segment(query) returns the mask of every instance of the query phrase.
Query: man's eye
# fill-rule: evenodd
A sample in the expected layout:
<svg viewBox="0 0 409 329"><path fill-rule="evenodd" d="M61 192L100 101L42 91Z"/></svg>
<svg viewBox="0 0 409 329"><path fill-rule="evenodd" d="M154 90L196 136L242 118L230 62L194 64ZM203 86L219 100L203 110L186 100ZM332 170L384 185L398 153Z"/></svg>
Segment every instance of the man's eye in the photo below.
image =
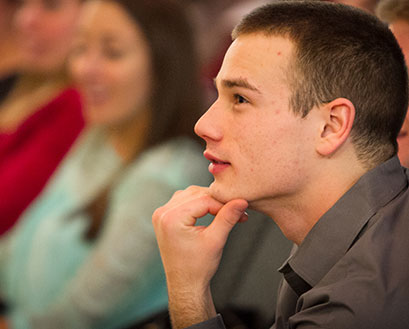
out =
<svg viewBox="0 0 409 329"><path fill-rule="evenodd" d="M249 102L242 96L238 94L234 94L234 98L236 102L236 103L240 104L244 104Z"/></svg>

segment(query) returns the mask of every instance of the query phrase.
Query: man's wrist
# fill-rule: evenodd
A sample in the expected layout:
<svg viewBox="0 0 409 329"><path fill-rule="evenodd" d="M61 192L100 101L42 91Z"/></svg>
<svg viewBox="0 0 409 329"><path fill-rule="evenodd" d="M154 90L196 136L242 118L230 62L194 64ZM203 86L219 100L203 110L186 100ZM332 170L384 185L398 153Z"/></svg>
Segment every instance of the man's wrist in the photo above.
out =
<svg viewBox="0 0 409 329"><path fill-rule="evenodd" d="M169 310L173 329L180 329L188 327L201 322L206 321L217 316L217 315L211 295L210 286L203 290L198 288L192 289L188 289L185 287L181 289L174 289L175 293L170 286L169 289Z"/></svg>

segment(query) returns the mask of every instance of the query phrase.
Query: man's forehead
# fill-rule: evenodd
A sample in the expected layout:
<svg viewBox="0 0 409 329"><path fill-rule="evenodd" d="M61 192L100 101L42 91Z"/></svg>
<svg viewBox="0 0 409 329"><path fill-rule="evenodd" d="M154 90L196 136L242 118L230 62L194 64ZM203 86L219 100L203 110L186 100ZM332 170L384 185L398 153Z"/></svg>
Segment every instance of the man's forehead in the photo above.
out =
<svg viewBox="0 0 409 329"><path fill-rule="evenodd" d="M280 50L285 52L289 56L293 47L293 42L289 38L284 35L276 34L271 34L263 32L253 32L249 33L242 34L236 37L233 41L230 47L234 47L237 45L243 46L248 45L252 47L256 47L255 46L261 50Z"/></svg>
<svg viewBox="0 0 409 329"><path fill-rule="evenodd" d="M245 87L250 87L258 88L254 83L253 78L260 77L281 78L285 73L289 62L292 57L293 49L293 44L289 39L279 36L270 36L260 33L252 33L238 36L234 41L227 51L220 72L214 81L219 82L225 81L223 84L227 86L234 84L239 84Z"/></svg>

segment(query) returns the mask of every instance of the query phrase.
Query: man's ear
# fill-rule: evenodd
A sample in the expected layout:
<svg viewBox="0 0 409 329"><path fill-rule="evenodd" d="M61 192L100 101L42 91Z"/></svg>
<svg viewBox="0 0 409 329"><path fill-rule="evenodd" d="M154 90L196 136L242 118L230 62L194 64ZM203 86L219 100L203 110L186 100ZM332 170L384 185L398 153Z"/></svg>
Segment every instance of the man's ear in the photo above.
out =
<svg viewBox="0 0 409 329"><path fill-rule="evenodd" d="M322 106L321 109L324 121L320 132L321 134L316 149L319 154L323 156L328 156L332 154L341 147L350 135L355 116L355 107L350 100L343 98L338 98Z"/></svg>

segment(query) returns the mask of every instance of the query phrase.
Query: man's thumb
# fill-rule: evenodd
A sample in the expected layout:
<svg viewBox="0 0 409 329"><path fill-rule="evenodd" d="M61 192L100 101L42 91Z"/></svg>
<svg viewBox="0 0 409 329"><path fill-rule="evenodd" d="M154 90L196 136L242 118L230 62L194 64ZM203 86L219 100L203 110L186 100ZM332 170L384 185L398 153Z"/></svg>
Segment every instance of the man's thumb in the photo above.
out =
<svg viewBox="0 0 409 329"><path fill-rule="evenodd" d="M229 233L235 225L242 217L246 210L248 206L247 201L241 199L237 199L228 202L221 208L208 228L213 237L226 241Z"/></svg>

